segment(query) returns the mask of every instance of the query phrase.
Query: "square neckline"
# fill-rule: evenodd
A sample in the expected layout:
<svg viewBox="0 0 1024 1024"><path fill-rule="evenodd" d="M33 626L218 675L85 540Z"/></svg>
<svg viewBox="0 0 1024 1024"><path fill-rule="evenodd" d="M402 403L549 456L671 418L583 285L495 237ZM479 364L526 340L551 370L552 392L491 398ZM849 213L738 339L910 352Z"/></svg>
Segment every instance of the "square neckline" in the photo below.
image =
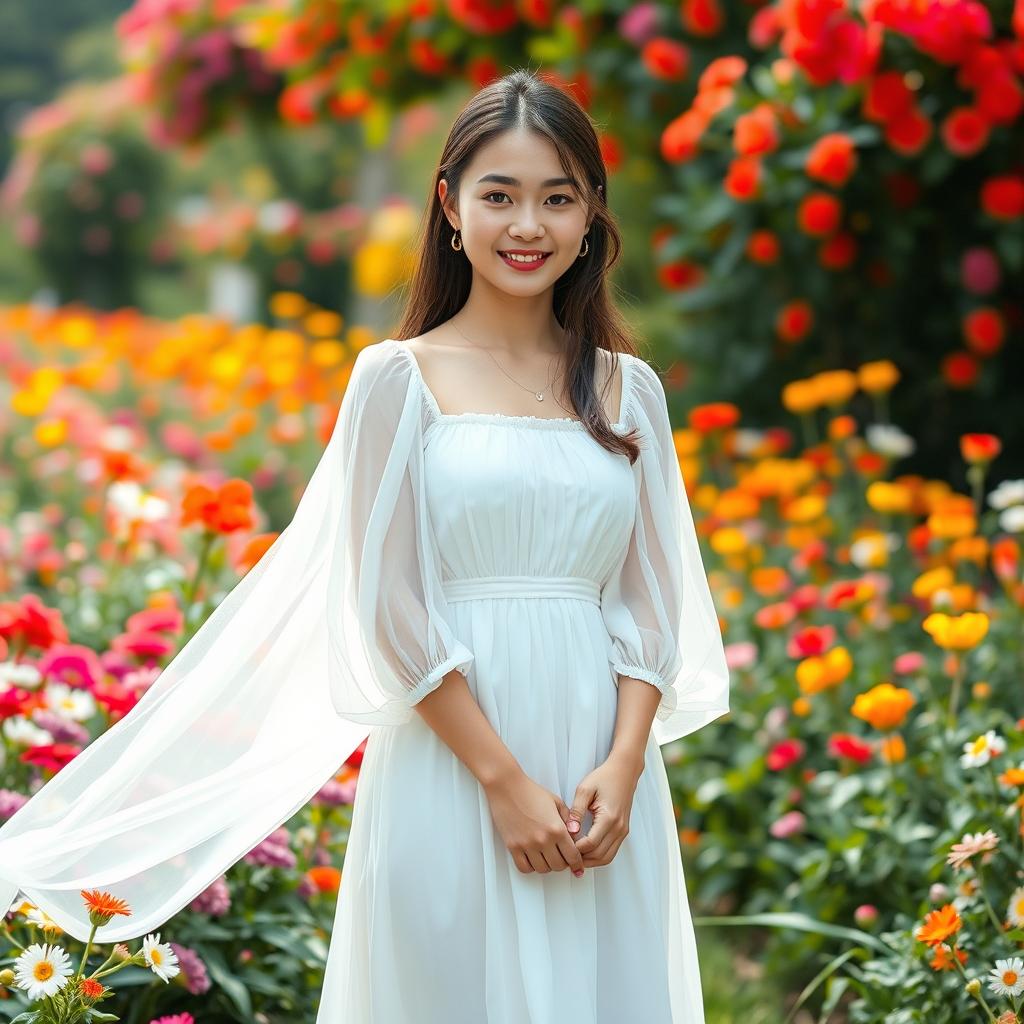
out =
<svg viewBox="0 0 1024 1024"><path fill-rule="evenodd" d="M423 396L430 407L436 422L472 422L504 424L512 426L537 427L551 429L587 430L583 420L572 417L542 417L525 414L510 414L499 412L483 412L471 411L455 413L443 412L422 373L418 360L406 343L397 339L386 339L405 353L412 365ZM622 383L617 420L610 426L617 428L624 428L631 384L631 364L629 358L623 359L629 353L616 353L616 360L622 371Z"/></svg>

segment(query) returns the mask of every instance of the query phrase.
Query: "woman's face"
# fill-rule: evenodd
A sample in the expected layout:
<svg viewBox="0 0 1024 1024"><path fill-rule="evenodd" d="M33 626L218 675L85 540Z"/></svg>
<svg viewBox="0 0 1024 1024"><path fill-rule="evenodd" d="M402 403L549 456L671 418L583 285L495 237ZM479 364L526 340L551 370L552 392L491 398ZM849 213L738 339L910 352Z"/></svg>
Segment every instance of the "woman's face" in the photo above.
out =
<svg viewBox="0 0 1024 1024"><path fill-rule="evenodd" d="M479 149L467 167L460 184L456 209L449 211L449 222L460 229L463 250L476 272L503 291L519 295L534 295L552 287L578 257L589 222L581 193L568 181L555 148L547 139L523 128L507 131ZM500 254L509 250L537 250L549 254L536 269L521 270L509 265ZM443 204L447 193L447 181L439 181L439 196Z"/></svg>

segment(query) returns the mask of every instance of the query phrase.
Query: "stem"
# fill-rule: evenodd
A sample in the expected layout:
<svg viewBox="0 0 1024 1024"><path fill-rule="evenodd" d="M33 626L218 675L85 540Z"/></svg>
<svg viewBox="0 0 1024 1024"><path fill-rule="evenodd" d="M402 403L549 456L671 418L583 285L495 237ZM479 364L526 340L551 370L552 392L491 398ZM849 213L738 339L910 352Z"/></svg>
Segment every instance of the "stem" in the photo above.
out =
<svg viewBox="0 0 1024 1024"><path fill-rule="evenodd" d="M204 572L213 540L215 535L207 529L203 535L196 571L194 576L185 592L185 610L187 615L190 609Z"/></svg>
<svg viewBox="0 0 1024 1024"><path fill-rule="evenodd" d="M961 686L965 672L965 658L963 654L957 654L957 665L952 684L950 698L948 713L948 728L950 735L954 731L956 720L956 710Z"/></svg>

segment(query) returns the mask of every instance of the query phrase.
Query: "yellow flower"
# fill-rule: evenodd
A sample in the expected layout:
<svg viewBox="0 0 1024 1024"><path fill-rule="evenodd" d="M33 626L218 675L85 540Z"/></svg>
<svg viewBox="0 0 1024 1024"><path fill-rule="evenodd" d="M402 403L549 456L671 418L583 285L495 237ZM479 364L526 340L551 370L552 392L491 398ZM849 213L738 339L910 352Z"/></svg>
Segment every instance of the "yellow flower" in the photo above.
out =
<svg viewBox="0 0 1024 1024"><path fill-rule="evenodd" d="M911 511L913 504L913 495L909 488L902 485L885 481L875 481L868 486L866 493L866 499L869 506L877 512L886 513L903 514Z"/></svg>
<svg viewBox="0 0 1024 1024"><path fill-rule="evenodd" d="M796 666L796 679L801 692L805 694L814 694L835 686L844 680L849 674L852 668L852 660L845 647L834 647L824 655L806 658Z"/></svg>
<svg viewBox="0 0 1024 1024"><path fill-rule="evenodd" d="M917 598L930 600L937 591L949 589L953 585L955 578L952 569L947 566L940 566L922 574L915 579L912 585L912 594Z"/></svg>
<svg viewBox="0 0 1024 1024"><path fill-rule="evenodd" d="M989 626L989 618L985 613L968 611L956 616L951 616L941 612L934 612L927 617L922 624L924 630L930 634L938 646L952 650L967 650L976 646L987 634Z"/></svg>
<svg viewBox="0 0 1024 1024"><path fill-rule="evenodd" d="M880 756L885 763L899 763L905 761L906 757L906 745L901 735L895 733L891 735L883 738L880 747Z"/></svg>
<svg viewBox="0 0 1024 1024"><path fill-rule="evenodd" d="M745 535L741 530L731 527L724 527L714 531L710 538L710 544L713 550L722 555L737 554L743 551L747 546L747 540Z"/></svg>

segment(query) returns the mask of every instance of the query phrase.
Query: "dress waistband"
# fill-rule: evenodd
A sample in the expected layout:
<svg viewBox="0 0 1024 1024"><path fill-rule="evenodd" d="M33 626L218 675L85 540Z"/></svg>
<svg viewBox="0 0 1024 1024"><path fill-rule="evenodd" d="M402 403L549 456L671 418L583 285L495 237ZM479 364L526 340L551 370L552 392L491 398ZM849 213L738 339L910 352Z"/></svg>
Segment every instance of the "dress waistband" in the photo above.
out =
<svg viewBox="0 0 1024 1024"><path fill-rule="evenodd" d="M442 589L448 601L468 600L479 598L517 597L534 598L567 597L584 600L601 605L600 586L590 578L566 576L500 575L447 580L442 582Z"/></svg>

